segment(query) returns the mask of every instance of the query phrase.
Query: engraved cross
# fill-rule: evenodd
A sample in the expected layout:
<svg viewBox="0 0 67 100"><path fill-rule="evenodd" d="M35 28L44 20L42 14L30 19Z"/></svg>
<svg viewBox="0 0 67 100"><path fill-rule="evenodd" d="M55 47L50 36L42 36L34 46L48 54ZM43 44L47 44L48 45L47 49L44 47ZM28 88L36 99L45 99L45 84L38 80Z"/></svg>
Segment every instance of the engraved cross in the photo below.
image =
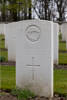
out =
<svg viewBox="0 0 67 100"><path fill-rule="evenodd" d="M32 64L27 64L27 66L32 67L32 80L34 80L35 68L36 67L40 67L40 65L36 64L34 64L35 57L32 57Z"/></svg>

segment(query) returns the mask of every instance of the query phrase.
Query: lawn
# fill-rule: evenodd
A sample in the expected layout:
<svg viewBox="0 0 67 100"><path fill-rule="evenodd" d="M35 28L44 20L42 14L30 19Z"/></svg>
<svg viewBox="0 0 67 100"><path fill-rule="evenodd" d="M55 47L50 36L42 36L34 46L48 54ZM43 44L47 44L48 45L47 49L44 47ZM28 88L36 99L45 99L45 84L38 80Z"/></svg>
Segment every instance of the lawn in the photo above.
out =
<svg viewBox="0 0 67 100"><path fill-rule="evenodd" d="M67 53L59 53L59 64L67 64Z"/></svg>
<svg viewBox="0 0 67 100"><path fill-rule="evenodd" d="M16 68L15 66L9 66L11 67L4 65L6 66L0 66L0 81L1 85L0 83L0 88L5 89L12 89L16 87L16 70L15 72ZM60 70L62 69L58 70L55 69L54 72L54 92L62 94L67 94L67 70ZM60 51L59 56L59 64L67 64L67 53L61 53ZM0 48L5 48L5 44L4 35L0 35ZM62 42L59 42L59 50L62 51L66 51L66 44ZM6 62L8 59L8 52L6 51L0 51L0 56L2 56L6 57Z"/></svg>
<svg viewBox="0 0 67 100"><path fill-rule="evenodd" d="M54 92L61 94L63 94L67 95L67 70L54 70Z"/></svg>
<svg viewBox="0 0 67 100"><path fill-rule="evenodd" d="M5 57L5 61L8 61L8 53L9 52L5 51L0 50L0 56L1 56Z"/></svg>
<svg viewBox="0 0 67 100"><path fill-rule="evenodd" d="M0 66L0 70L1 74L0 76L1 84L1 88L4 89L12 89L16 87L16 74L15 76L16 72L15 70L16 70L14 66L9 66L11 67L7 66ZM54 70L54 92L62 94L67 94L67 70Z"/></svg>
<svg viewBox="0 0 67 100"><path fill-rule="evenodd" d="M4 35L0 35L0 48L6 49L5 48L5 36ZM4 56L6 60L7 62L8 60L8 51L6 51L0 50L0 56Z"/></svg>
<svg viewBox="0 0 67 100"><path fill-rule="evenodd" d="M15 73L16 75L15 68L14 66L9 66L11 67L7 66L0 66L0 75L1 87L0 88L5 89L11 89L15 88L16 84L16 78L15 80L16 76Z"/></svg>
<svg viewBox="0 0 67 100"><path fill-rule="evenodd" d="M4 35L0 35L0 48L5 48L5 36Z"/></svg>
<svg viewBox="0 0 67 100"><path fill-rule="evenodd" d="M59 50L62 51L67 51L66 47L66 43L64 42L59 42Z"/></svg>
<svg viewBox="0 0 67 100"><path fill-rule="evenodd" d="M59 64L67 64L67 53L65 52L59 52ZM66 43L64 42L59 42L59 50L62 51L67 51L66 47Z"/></svg>

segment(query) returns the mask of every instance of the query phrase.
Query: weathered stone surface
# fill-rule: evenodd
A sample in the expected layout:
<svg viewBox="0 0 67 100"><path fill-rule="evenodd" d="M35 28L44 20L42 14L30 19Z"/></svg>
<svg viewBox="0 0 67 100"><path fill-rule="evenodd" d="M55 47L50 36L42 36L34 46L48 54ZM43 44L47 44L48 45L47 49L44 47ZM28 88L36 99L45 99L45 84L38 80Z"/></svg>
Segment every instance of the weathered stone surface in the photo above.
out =
<svg viewBox="0 0 67 100"><path fill-rule="evenodd" d="M16 82L17 86L23 88L25 87L31 89L34 93L35 91L35 94L48 97L52 97L53 95L53 23L48 21L40 20L27 20L29 21L24 21L20 22L20 27L19 25L20 29L18 31L16 45L17 46L16 51L17 49L16 54Z"/></svg>

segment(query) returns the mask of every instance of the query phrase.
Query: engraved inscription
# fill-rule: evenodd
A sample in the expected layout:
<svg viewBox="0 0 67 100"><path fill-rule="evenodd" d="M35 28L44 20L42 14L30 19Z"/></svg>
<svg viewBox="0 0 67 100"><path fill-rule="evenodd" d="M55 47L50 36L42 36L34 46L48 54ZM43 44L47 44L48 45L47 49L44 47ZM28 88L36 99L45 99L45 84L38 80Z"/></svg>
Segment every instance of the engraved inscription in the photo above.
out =
<svg viewBox="0 0 67 100"><path fill-rule="evenodd" d="M31 25L27 27L26 31L26 35L27 39L31 41L32 42L38 41L40 38L40 30L38 26L34 25Z"/></svg>
<svg viewBox="0 0 67 100"><path fill-rule="evenodd" d="M25 66L32 67L32 80L34 80L34 74L36 66L38 68L41 66L38 64L34 64L34 61L35 57L32 57L32 64L28 64Z"/></svg>

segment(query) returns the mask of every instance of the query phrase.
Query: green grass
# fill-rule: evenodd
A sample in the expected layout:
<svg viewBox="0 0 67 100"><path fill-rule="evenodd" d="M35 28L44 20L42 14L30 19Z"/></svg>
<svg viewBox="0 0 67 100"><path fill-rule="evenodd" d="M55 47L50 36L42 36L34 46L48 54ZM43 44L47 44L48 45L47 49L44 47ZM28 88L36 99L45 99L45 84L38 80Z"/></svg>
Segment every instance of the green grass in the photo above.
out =
<svg viewBox="0 0 67 100"><path fill-rule="evenodd" d="M55 70L54 73L54 92L61 94L63 94L67 95L67 70Z"/></svg>
<svg viewBox="0 0 67 100"><path fill-rule="evenodd" d="M61 52L63 53L59 52L59 64L67 64L67 53L66 53ZM67 51L66 47L66 43L60 42L59 43L59 50L62 51Z"/></svg>
<svg viewBox="0 0 67 100"><path fill-rule="evenodd" d="M4 35L0 35L0 48L5 48L5 40L1 40L6 38L5 37ZM5 51L0 50L0 56L4 56L6 59L7 62L8 60L8 53L9 52Z"/></svg>
<svg viewBox="0 0 67 100"><path fill-rule="evenodd" d="M8 61L8 52L6 51L2 51L1 49L0 54L0 56L2 56L6 58L6 61Z"/></svg>
<svg viewBox="0 0 67 100"><path fill-rule="evenodd" d="M67 64L67 53L59 53L59 64Z"/></svg>
<svg viewBox="0 0 67 100"><path fill-rule="evenodd" d="M0 42L0 48L5 48L5 41L3 40L1 41Z"/></svg>
<svg viewBox="0 0 67 100"><path fill-rule="evenodd" d="M15 69L15 67L13 66L8 67L10 66L0 66L0 78L1 86L0 84L1 87L0 88L5 89L11 89L15 88L16 84L16 78L15 80L16 77L15 72L16 74Z"/></svg>
<svg viewBox="0 0 67 100"><path fill-rule="evenodd" d="M6 37L2 34L0 34L0 40L4 38Z"/></svg>
<svg viewBox="0 0 67 100"><path fill-rule="evenodd" d="M66 47L66 43L60 42L59 43L59 50L62 51L66 51L67 50Z"/></svg>
<svg viewBox="0 0 67 100"><path fill-rule="evenodd" d="M17 89L13 89L11 92L12 95L17 96L17 99L20 100L28 100L30 98L35 97L35 93L33 93L33 92L29 90L24 88L25 89L15 88Z"/></svg>
<svg viewBox="0 0 67 100"><path fill-rule="evenodd" d="M4 89L14 89L16 86L16 77L15 73L16 75L15 68L14 66L8 67L10 66L0 66L0 75L1 73L0 77L1 83L1 88ZM54 73L54 92L62 94L67 94L67 70L56 70L55 68Z"/></svg>
<svg viewBox="0 0 67 100"><path fill-rule="evenodd" d="M62 41L62 34L63 33L59 32L59 41Z"/></svg>
<svg viewBox="0 0 67 100"><path fill-rule="evenodd" d="M16 75L15 68L14 66L8 67L10 66L0 66L0 81L1 85L0 83L0 88L5 89L14 89L16 86L16 76L15 73ZM67 94L67 70L54 70L54 92L62 94ZM59 64L67 64L67 53L59 53ZM60 42L59 43L59 50L64 51L66 51L66 43ZM5 38L4 37L4 35L0 35L0 48L5 48L5 41L1 39ZM0 51L0 56L2 56L6 57L6 61L8 61L8 52L6 51Z"/></svg>
<svg viewBox="0 0 67 100"><path fill-rule="evenodd" d="M5 40L1 40L6 38L5 37L4 35L0 35L0 48L5 48Z"/></svg>

